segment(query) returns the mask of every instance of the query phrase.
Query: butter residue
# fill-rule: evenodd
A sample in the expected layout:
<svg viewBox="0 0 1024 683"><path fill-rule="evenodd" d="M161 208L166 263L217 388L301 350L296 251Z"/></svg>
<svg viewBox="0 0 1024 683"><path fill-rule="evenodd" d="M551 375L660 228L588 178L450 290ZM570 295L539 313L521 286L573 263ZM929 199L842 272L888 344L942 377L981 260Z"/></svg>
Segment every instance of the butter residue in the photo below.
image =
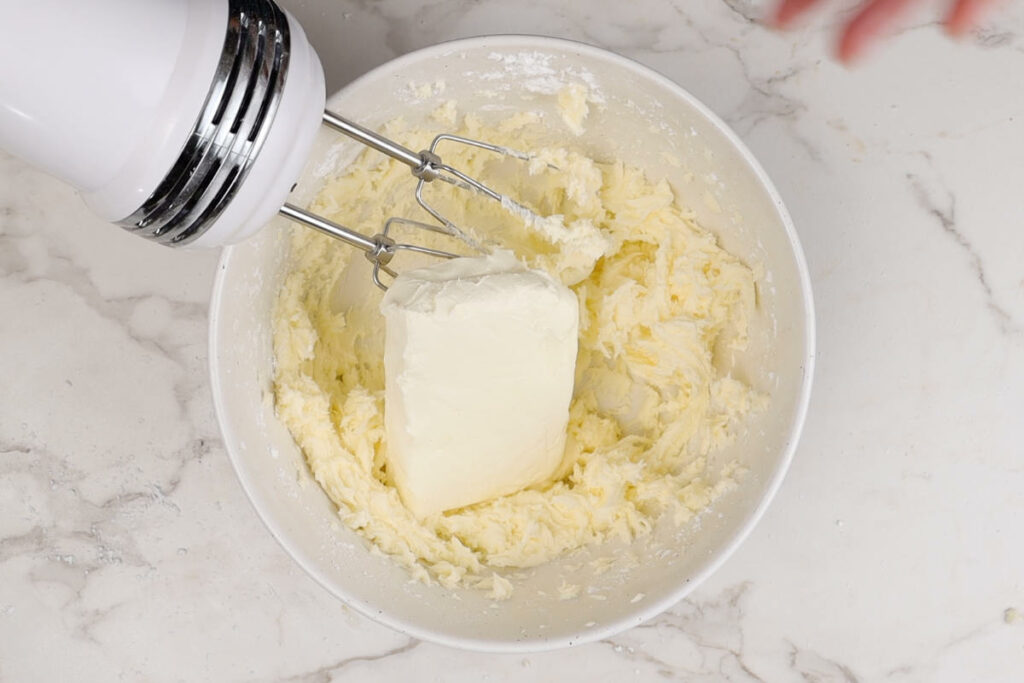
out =
<svg viewBox="0 0 1024 683"><path fill-rule="evenodd" d="M560 600L571 600L577 598L580 594L582 586L575 584L571 584L563 579L557 590L558 590L558 595Z"/></svg>
<svg viewBox="0 0 1024 683"><path fill-rule="evenodd" d="M588 89L581 84L574 83L564 87L559 93L557 97L558 111L563 121L572 133L577 136L582 135L584 131L583 124L589 112L588 95Z"/></svg>
<svg viewBox="0 0 1024 683"><path fill-rule="evenodd" d="M708 472L707 455L732 441L744 417L766 400L715 364L721 350L745 348L748 319L755 306L755 274L696 223L691 212L678 204L668 183L621 162L598 163L571 149L530 149L529 142L543 132L539 117L527 111L488 127L472 114L464 115L459 134L534 152L536 162L528 164L454 143L441 151L447 163L486 181L545 218L531 222L493 202L439 182L426 189L430 201L479 240L514 251L533 268L542 269L571 286L580 304L579 354L564 459L551 480L505 497L418 520L402 503L385 468L383 321L377 311L381 295L368 281L365 259L352 249L310 230L295 228L291 237L292 265L279 296L274 321L276 411L304 453L312 473L334 503L343 522L409 570L416 580L479 587L496 600L510 596L513 585L493 572L499 568L530 568L587 545L647 535L662 515L682 525L732 485L731 471ZM368 150L339 177L328 180L313 207L319 213L373 235L391 214L426 219L415 203L407 168ZM400 121L388 126L388 133L413 149L423 148L439 130L412 129ZM429 247L457 248L443 237L421 232L407 237Z"/></svg>
<svg viewBox="0 0 1024 683"><path fill-rule="evenodd" d="M449 128L454 128L456 124L458 115L457 106L455 100L447 100L432 113L432 118L439 123Z"/></svg>
<svg viewBox="0 0 1024 683"><path fill-rule="evenodd" d="M430 82L417 83L412 81L406 84L406 89L415 99L424 100L437 95L443 94L448 84L443 79Z"/></svg>

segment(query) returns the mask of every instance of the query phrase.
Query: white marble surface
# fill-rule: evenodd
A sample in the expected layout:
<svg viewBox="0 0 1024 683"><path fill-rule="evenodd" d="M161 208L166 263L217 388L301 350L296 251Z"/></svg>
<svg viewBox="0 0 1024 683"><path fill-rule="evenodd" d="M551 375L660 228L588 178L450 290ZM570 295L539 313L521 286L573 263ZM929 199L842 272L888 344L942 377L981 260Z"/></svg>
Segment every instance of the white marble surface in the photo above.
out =
<svg viewBox="0 0 1024 683"><path fill-rule="evenodd" d="M524 656L473 655L411 640L350 612L302 573L267 534L238 486L218 437L207 380L206 313L216 254L170 252L93 220L72 191L8 158L0 158L0 680L605 681L678 679L700 681L1020 681L1024 674L1024 601L1024 2L1011 7L961 46L947 43L926 15L855 71L831 63L829 18L788 35L775 35L750 20L759 9L745 0L523 0L289 1L325 56L333 87L400 53L444 39L489 32L548 33L607 46L659 69L687 87L733 125L764 164L789 204L805 246L816 291L820 347L816 386L805 435L789 477L762 524L718 574L664 616L611 640L561 652Z"/></svg>

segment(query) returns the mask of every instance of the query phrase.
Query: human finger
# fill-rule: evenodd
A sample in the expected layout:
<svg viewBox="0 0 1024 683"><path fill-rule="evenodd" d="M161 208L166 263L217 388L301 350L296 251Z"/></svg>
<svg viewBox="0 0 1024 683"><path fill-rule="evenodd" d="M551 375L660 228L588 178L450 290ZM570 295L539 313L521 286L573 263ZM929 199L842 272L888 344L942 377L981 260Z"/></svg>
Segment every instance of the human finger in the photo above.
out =
<svg viewBox="0 0 1024 683"><path fill-rule="evenodd" d="M971 28L978 23L980 19L992 6L996 4L995 0L956 0L945 22L947 31L954 36L962 36Z"/></svg>
<svg viewBox="0 0 1024 683"><path fill-rule="evenodd" d="M859 11L843 30L838 49L838 55L841 61L848 63L857 58L893 25L917 0L870 0Z"/></svg>
<svg viewBox="0 0 1024 683"><path fill-rule="evenodd" d="M776 6L776 10L772 20L775 26L781 28L789 27L794 20L813 6L819 4L820 0L783 0Z"/></svg>

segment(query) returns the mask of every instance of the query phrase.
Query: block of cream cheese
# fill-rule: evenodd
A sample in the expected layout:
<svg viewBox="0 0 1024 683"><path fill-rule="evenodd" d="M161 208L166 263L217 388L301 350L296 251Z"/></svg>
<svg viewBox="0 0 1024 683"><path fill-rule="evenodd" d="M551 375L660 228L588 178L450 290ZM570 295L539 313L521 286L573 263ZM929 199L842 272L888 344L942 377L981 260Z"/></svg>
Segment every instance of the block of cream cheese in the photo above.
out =
<svg viewBox="0 0 1024 683"><path fill-rule="evenodd" d="M548 478L558 466L563 456L577 351L578 305L575 294L545 273L527 269L509 251L486 256L454 259L401 274L389 288L380 306L386 322L385 361L385 417L388 473L407 506L418 518L506 495Z"/></svg>

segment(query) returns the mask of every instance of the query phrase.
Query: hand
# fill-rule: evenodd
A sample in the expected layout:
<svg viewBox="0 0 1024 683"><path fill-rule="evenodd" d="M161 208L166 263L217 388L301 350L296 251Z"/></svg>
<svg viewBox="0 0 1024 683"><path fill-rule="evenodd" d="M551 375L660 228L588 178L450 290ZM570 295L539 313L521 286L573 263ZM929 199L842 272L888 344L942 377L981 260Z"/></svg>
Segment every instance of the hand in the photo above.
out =
<svg viewBox="0 0 1024 683"><path fill-rule="evenodd" d="M838 48L838 56L841 61L849 63L859 56L891 26L895 23L904 12L919 0L864 0L852 18L843 29ZM952 36L958 37L964 34L976 23L987 8L994 4L994 0L951 0L952 6L944 21L947 32ZM798 16L817 4L820 0L780 0L773 20L777 27L784 28L790 26Z"/></svg>

